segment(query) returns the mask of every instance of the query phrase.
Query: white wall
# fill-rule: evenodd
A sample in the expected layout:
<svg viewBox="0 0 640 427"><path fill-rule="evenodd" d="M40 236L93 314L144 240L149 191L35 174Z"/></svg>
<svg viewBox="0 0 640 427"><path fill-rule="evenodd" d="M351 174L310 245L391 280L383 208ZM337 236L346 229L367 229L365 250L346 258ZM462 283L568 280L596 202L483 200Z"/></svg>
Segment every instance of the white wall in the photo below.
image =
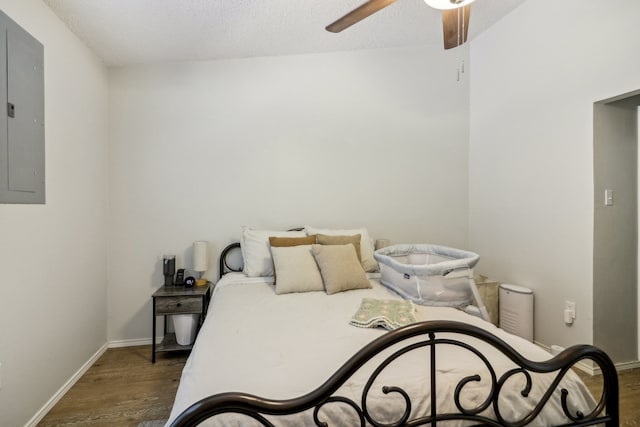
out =
<svg viewBox="0 0 640 427"><path fill-rule="evenodd" d="M0 0L0 9L44 44L45 67L46 205L0 205L0 361L2 365L2 388L0 392L0 426L23 426L106 341L106 305L107 123L108 81L105 68L40 0Z"/></svg>
<svg viewBox="0 0 640 427"><path fill-rule="evenodd" d="M455 71L466 52L444 53L439 47L398 49L163 65L117 69L110 71L110 235L112 240L109 270L109 340L148 338L151 334L151 295L162 283L160 256L168 252L177 254L179 265L191 267L191 242L202 239L211 241L209 279L216 279L215 257L225 245L239 238L241 225L284 229L305 224L342 227L367 226L373 236L386 237L396 242L423 241L466 248L468 189L468 87L465 77L457 83Z"/></svg>
<svg viewBox="0 0 640 427"><path fill-rule="evenodd" d="M481 254L486 271L494 278L531 287L535 292L535 340L547 345L556 344L564 346L592 342L593 243L593 102L636 90L640 87L640 34L637 30L640 3L636 0L622 0L614 3L603 0L529 0L475 40L471 45L470 132L470 247ZM561 317L565 299L577 302L577 319L572 327L565 326Z"/></svg>

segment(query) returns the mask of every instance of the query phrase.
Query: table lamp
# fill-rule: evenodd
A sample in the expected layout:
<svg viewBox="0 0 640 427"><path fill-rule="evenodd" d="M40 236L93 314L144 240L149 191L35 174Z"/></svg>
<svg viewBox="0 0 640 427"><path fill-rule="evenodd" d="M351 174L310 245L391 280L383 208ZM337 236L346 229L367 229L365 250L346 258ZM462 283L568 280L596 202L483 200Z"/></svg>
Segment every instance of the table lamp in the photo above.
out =
<svg viewBox="0 0 640 427"><path fill-rule="evenodd" d="M196 286L201 286L206 284L207 280L202 277L204 273L208 268L207 250L208 242L206 241L197 241L193 243L193 267L194 271L198 273L199 277L196 281Z"/></svg>

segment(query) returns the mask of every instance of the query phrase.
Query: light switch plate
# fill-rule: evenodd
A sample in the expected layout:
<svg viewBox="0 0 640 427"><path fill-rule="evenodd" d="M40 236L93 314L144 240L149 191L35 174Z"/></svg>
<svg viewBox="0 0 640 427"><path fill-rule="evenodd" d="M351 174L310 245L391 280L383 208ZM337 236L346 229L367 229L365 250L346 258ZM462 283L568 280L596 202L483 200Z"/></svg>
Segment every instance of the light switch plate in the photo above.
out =
<svg viewBox="0 0 640 427"><path fill-rule="evenodd" d="M605 206L611 206L614 204L613 199L613 190L607 189L605 191Z"/></svg>

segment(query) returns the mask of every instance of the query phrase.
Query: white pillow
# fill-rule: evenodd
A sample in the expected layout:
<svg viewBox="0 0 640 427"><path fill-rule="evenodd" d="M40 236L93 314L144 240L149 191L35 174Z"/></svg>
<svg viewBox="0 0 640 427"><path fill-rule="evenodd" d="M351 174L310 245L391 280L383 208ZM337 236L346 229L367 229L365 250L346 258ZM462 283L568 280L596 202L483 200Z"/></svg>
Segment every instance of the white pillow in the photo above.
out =
<svg viewBox="0 0 640 427"><path fill-rule="evenodd" d="M323 280L319 269L311 250L312 245L297 245L299 246L281 247L271 247L276 275L275 285L276 287L276 294L299 292L324 291Z"/></svg>
<svg viewBox="0 0 640 427"><path fill-rule="evenodd" d="M344 235L346 236L360 234L361 238L360 247L360 253L362 265L366 272L377 272L379 269L378 265L374 257L374 247L366 228L348 229L327 229L317 228L305 225L304 230L308 235L316 234L335 235L333 236Z"/></svg>
<svg viewBox="0 0 640 427"><path fill-rule="evenodd" d="M303 237L307 234L301 231L286 231L264 230L255 229L248 227L242 227L241 248L244 264L244 272L247 276L252 277L273 276L272 260L269 241L269 236L284 237Z"/></svg>

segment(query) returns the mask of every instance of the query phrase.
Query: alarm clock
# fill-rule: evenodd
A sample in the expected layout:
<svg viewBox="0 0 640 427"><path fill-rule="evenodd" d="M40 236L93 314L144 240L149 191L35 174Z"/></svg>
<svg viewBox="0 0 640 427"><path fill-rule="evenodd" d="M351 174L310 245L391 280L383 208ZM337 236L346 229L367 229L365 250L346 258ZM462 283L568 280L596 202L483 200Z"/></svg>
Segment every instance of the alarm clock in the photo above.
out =
<svg viewBox="0 0 640 427"><path fill-rule="evenodd" d="M184 284L184 279L185 269L183 268L181 268L177 270L177 272L175 280L175 285L178 286L183 286Z"/></svg>
<svg viewBox="0 0 640 427"><path fill-rule="evenodd" d="M194 277L190 276L184 280L184 286L187 287L193 287L196 281L196 280Z"/></svg>

